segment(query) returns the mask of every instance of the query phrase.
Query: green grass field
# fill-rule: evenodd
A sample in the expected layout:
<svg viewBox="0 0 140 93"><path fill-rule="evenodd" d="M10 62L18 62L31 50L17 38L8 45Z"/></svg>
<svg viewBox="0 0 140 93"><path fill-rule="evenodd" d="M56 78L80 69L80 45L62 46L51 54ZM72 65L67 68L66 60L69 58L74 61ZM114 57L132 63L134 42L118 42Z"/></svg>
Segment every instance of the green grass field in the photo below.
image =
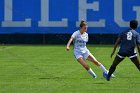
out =
<svg viewBox="0 0 140 93"><path fill-rule="evenodd" d="M79 63L78 63L73 55L72 46L70 51L69 52L65 51L65 47L63 44L62 46L50 45L43 46L39 45L35 46L25 45L2 45L4 46L0 46L0 93L139 93L140 89L140 73L136 68L132 62L127 58L117 67L117 69L114 74L115 74L116 78L111 79L111 81L107 81L103 78L102 73L102 71L96 66L89 62L88 63L97 75L98 77L97 79L93 79ZM105 45L89 45L88 48L95 57L107 68L109 68L113 60L113 59L110 58L110 54L112 51L113 46Z"/></svg>

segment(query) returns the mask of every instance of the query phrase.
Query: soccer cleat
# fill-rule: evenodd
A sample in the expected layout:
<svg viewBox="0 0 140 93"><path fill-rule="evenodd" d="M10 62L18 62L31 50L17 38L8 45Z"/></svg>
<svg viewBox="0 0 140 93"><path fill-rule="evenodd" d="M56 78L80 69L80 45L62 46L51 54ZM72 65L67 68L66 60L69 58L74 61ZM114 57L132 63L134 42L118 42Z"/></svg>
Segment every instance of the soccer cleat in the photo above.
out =
<svg viewBox="0 0 140 93"><path fill-rule="evenodd" d="M94 74L93 78L97 78L96 74L95 76Z"/></svg>
<svg viewBox="0 0 140 93"><path fill-rule="evenodd" d="M103 77L106 78L107 73L105 72L103 72Z"/></svg>
<svg viewBox="0 0 140 93"><path fill-rule="evenodd" d="M110 76L113 78L115 78L115 75L113 74ZM107 75L109 71L107 69Z"/></svg>
<svg viewBox="0 0 140 93"><path fill-rule="evenodd" d="M109 75L105 72L103 72L104 79L105 77L107 81L110 81L110 77L107 76Z"/></svg>

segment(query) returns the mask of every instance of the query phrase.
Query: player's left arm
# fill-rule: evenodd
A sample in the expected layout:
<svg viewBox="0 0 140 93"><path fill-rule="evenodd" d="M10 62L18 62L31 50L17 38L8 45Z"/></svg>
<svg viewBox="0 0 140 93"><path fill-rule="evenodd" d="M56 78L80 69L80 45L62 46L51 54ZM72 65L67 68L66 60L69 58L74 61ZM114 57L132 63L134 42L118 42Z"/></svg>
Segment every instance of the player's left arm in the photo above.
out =
<svg viewBox="0 0 140 93"><path fill-rule="evenodd" d="M119 36L115 43L114 48L111 54L111 59L114 54L119 43L120 43L121 39Z"/></svg>

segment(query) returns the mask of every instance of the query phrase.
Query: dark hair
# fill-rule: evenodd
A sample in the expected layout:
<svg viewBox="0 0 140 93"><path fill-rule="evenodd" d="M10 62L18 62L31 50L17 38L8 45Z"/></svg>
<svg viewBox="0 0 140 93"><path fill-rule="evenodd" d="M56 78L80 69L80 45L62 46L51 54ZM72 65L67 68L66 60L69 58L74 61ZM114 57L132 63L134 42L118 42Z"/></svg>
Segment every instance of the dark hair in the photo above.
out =
<svg viewBox="0 0 140 93"><path fill-rule="evenodd" d="M87 24L86 21L82 20L81 19L80 28Z"/></svg>
<svg viewBox="0 0 140 93"><path fill-rule="evenodd" d="M138 25L138 21L136 20L131 20L130 22L130 26L132 29L136 29Z"/></svg>

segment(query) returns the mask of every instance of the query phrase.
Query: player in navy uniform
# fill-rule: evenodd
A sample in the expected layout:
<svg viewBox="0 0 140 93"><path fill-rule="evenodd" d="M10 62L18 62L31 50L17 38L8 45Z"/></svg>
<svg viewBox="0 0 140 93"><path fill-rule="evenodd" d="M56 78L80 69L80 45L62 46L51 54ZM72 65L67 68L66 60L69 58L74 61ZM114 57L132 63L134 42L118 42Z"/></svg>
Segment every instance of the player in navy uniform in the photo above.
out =
<svg viewBox="0 0 140 93"><path fill-rule="evenodd" d="M140 37L139 33L135 31L136 27L137 29L138 23L136 20L132 20L131 22L130 20L130 29L121 33L120 34L118 37L118 38L114 46L113 53L112 51L111 57L111 59L114 54L118 44L120 43L120 47L118 52L109 70L108 74L104 73L104 77L105 77L107 81L109 81L112 73L115 71L116 67L125 57L129 57L130 59L135 65L138 69L140 72L140 61L138 59L136 52L136 46L138 49L139 55L140 53Z"/></svg>

